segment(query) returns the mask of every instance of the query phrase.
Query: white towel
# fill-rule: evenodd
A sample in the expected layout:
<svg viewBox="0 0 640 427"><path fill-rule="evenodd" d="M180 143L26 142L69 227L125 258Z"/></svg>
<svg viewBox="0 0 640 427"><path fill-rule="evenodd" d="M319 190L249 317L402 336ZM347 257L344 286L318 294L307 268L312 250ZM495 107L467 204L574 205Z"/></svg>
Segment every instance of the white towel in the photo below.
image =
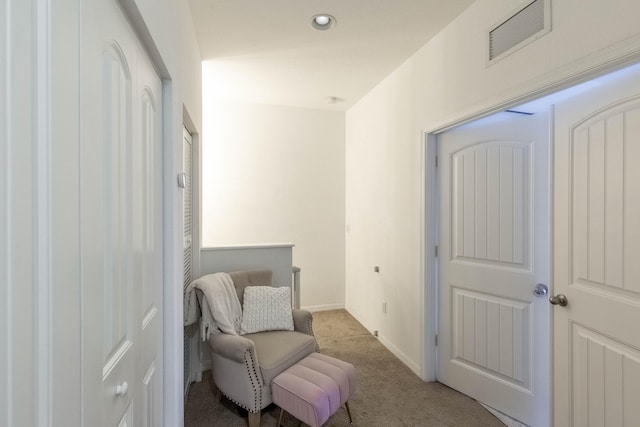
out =
<svg viewBox="0 0 640 427"><path fill-rule="evenodd" d="M203 276L191 282L185 290L184 307L184 326L195 323L198 318L198 301L202 313L201 328L201 338L206 341L211 334L222 332L238 336L242 320L242 309L231 277L226 273L215 273Z"/></svg>

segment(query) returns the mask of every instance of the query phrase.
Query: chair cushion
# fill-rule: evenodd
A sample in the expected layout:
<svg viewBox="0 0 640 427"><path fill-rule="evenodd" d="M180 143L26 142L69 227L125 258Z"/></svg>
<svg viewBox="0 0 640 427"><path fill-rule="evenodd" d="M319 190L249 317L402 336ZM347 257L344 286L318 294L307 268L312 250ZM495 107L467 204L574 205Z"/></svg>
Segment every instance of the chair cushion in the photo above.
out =
<svg viewBox="0 0 640 427"><path fill-rule="evenodd" d="M241 334L255 333L265 331L285 330L294 331L294 326L292 313L290 288L286 287L256 286L249 286L245 288L244 299L244 303L241 326Z"/></svg>
<svg viewBox="0 0 640 427"><path fill-rule="evenodd" d="M316 344L315 337L295 331L270 331L244 335L244 337L251 340L254 344L256 353L265 385L270 385L273 378L311 353L315 352Z"/></svg>

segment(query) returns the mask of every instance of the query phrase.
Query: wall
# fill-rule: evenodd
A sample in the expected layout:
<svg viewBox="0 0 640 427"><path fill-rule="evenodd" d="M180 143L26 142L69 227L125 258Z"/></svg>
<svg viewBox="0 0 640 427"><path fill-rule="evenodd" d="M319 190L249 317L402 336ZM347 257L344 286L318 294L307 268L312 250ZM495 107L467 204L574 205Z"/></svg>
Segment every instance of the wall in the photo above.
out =
<svg viewBox="0 0 640 427"><path fill-rule="evenodd" d="M235 246L208 248L201 248L201 264L200 275L221 272L255 269L270 269L272 273L272 283L281 286L291 287L293 296L292 260L293 248L292 244L279 244L277 245Z"/></svg>
<svg viewBox="0 0 640 427"><path fill-rule="evenodd" d="M0 35L0 87L2 102L0 113L0 194L0 413L0 426L80 425L81 408L80 347L80 297L82 290L79 267L79 153L83 142L79 136L80 65L79 60L81 7L99 7L97 1L57 0L0 0L2 28ZM160 2L121 0L131 20L158 61L158 71L167 80L164 91L167 100L165 137L168 147L164 174L167 180L165 201L166 247L166 269L167 283L181 283L181 195L175 184L175 177L182 165L181 138L184 107L197 128L201 129L201 64L187 0L164 0ZM165 326L165 425L182 426L182 287L177 285L175 293L165 293L165 315L169 316Z"/></svg>
<svg viewBox="0 0 640 427"><path fill-rule="evenodd" d="M24 28L35 28L34 4L18 0L1 0L0 5L0 85L0 202L0 425L36 425L38 415L33 406L24 403L38 396L37 354L38 346L36 333L38 296L37 292L37 209L35 197L36 182L35 161L37 128L34 124L36 116L36 58L23 52L36 52L36 32L25 32Z"/></svg>
<svg viewBox="0 0 640 427"><path fill-rule="evenodd" d="M202 157L203 247L281 243L290 242L294 244L293 264L301 268L301 292L302 306L314 309L336 308L344 306L344 113L245 103L215 99L215 83L207 81L205 72L203 107L205 114Z"/></svg>
<svg viewBox="0 0 640 427"><path fill-rule="evenodd" d="M424 371L423 359L432 337L424 337L425 330L436 330L429 312L424 314L428 321L423 320L422 307L426 290L423 286L424 251L423 244L424 154L423 149L424 131L440 127L508 103L513 99L551 91L557 83L576 76L587 75L591 70L637 59L640 51L640 29L635 18L640 12L640 3L634 0L574 0L552 1L552 32L488 67L486 61L485 32L514 11L515 2L508 0L483 0L475 3L348 111L346 116L346 306L369 330L380 330L380 339L415 371L429 377ZM387 301L387 314L382 314L382 304ZM380 265L380 274L372 273L375 265ZM434 287L430 281L425 286Z"/></svg>

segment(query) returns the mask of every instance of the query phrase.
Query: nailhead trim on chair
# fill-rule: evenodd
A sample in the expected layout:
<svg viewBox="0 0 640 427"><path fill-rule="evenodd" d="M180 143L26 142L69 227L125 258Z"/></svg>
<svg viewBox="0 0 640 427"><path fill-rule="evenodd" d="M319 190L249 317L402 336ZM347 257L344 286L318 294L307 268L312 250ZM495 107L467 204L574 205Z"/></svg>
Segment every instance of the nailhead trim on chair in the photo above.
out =
<svg viewBox="0 0 640 427"><path fill-rule="evenodd" d="M320 348L319 349L319 345L316 339L315 340L315 335L313 331L313 317L311 316L307 321L308 334L314 337L315 345L315 351L318 352Z"/></svg>
<svg viewBox="0 0 640 427"><path fill-rule="evenodd" d="M245 364L251 383L252 387L254 391L254 409L247 409L254 413L260 412L261 408L261 400L262 394L260 390L262 386L259 382L258 376L255 365L252 358L250 350L246 350L244 356Z"/></svg>
<svg viewBox="0 0 640 427"><path fill-rule="evenodd" d="M251 411L246 406L236 401L229 396L225 393L221 391L220 391L224 396L238 406L248 411Z"/></svg>
<svg viewBox="0 0 640 427"><path fill-rule="evenodd" d="M221 393L238 406L250 412L255 413L259 413L261 410L261 393L258 386L259 382L256 370L255 365L251 356L251 350L246 350L244 356L245 366L251 382L254 392L254 408L250 408L243 404L235 400L229 396L221 390L220 391Z"/></svg>

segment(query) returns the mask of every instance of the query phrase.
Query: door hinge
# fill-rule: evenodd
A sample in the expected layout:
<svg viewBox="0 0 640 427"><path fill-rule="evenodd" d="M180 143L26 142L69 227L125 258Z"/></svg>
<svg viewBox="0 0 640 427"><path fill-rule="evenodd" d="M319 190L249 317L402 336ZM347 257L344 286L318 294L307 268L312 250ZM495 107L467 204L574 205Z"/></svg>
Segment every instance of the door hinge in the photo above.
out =
<svg viewBox="0 0 640 427"><path fill-rule="evenodd" d="M438 247L436 244L434 251L435 257L438 257Z"/></svg>
<svg viewBox="0 0 640 427"><path fill-rule="evenodd" d="M438 344L438 336L436 333L435 338L435 345L437 348Z"/></svg>
<svg viewBox="0 0 640 427"><path fill-rule="evenodd" d="M435 167L437 168L439 165L439 157L437 156L435 156Z"/></svg>

